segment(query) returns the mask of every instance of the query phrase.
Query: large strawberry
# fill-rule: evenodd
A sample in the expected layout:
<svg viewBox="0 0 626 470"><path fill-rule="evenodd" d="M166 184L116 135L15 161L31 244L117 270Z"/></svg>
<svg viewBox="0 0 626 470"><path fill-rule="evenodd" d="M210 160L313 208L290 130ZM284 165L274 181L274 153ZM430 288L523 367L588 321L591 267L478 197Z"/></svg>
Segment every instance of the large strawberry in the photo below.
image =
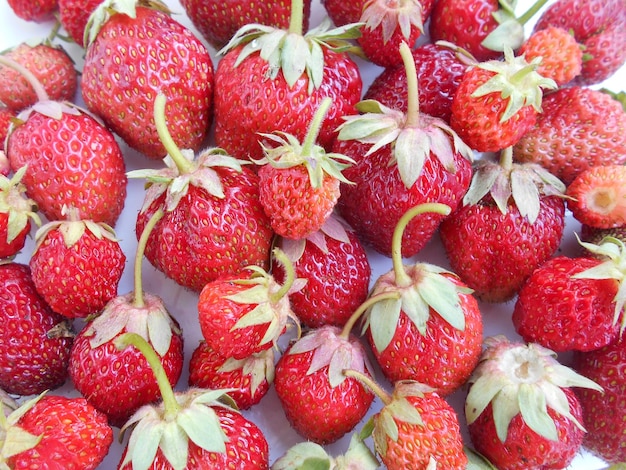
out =
<svg viewBox="0 0 626 470"><path fill-rule="evenodd" d="M0 387L9 393L21 395L37 394L60 386L66 381L68 363L72 341L70 329L63 316L54 313L37 292L31 278L28 266L17 263L7 262L0 265L0 322L3 326L0 330Z"/></svg>
<svg viewBox="0 0 626 470"><path fill-rule="evenodd" d="M390 256L393 232L399 220L409 208L421 203L436 202L449 206L452 210L456 208L470 184L472 152L443 120L419 112L417 77L413 58L407 45L403 43L403 57L408 79L408 109L406 113L388 108L375 101L362 101L358 106L366 114L346 116L332 150L353 158L357 163L343 171L344 176L354 184L344 184L338 206L339 212L355 230L363 242L386 255ZM422 249L435 232L445 215L437 213L421 215L413 220L403 235L402 254L408 258Z"/></svg>
<svg viewBox="0 0 626 470"><path fill-rule="evenodd" d="M537 344L513 343L503 336L488 337L480 363L470 378L471 383L465 404L465 412L471 440L476 450L487 458L496 468L504 470L550 468L566 468L579 452L585 432L580 404L573 387L582 387L586 390L603 390L599 385L559 363L554 352Z"/></svg>
<svg viewBox="0 0 626 470"><path fill-rule="evenodd" d="M5 468L18 469L30 468L95 470L104 459L113 441L113 433L107 422L106 416L94 409L85 399L42 394L32 399L28 400L4 419L0 420L0 460Z"/></svg>
<svg viewBox="0 0 626 470"><path fill-rule="evenodd" d="M335 130L344 115L353 112L355 103L361 98L362 82L357 64L348 56L346 50L351 45L346 41L359 35L358 29L353 25L329 30L329 21L324 21L316 28L302 35L302 0L293 0L289 30L254 24L244 26L220 52L223 56L218 64L215 77L215 139L217 144L236 158L262 158L262 134L269 134L277 130L293 135L299 140L303 140L313 116L325 97L331 97L333 102L319 133L317 143L328 150L336 134Z"/></svg>
<svg viewBox="0 0 626 470"><path fill-rule="evenodd" d="M590 88L575 86L561 89L546 95L542 103L543 112L539 115L535 124L514 146L514 160L521 162L531 161L542 165L568 186L580 172L590 167L595 166L626 163L626 114L620 102L612 98L609 94Z"/></svg>
<svg viewBox="0 0 626 470"><path fill-rule="evenodd" d="M161 92L168 98L167 111L170 130L174 140L181 148L199 149L207 135L210 124L213 86L213 67L212 60L205 46L190 30L172 18L158 0L151 1L148 8L137 0L112 0L101 3L90 19L93 21L88 26L88 38L82 76L82 96L88 108L97 115L132 148L150 158L161 159L167 152L158 137L153 117L153 106L156 95Z"/></svg>

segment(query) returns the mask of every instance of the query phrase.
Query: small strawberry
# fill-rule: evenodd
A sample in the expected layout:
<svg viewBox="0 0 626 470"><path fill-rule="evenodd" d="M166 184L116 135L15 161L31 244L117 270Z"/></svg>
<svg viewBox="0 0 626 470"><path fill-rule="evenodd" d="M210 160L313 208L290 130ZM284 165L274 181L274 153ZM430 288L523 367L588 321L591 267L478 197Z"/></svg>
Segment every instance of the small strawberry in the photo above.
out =
<svg viewBox="0 0 626 470"><path fill-rule="evenodd" d="M85 399L41 394L23 404L4 419L0 419L0 460L5 468L17 469L28 468L95 470L104 459L113 441L113 433L107 422L106 417L88 404Z"/></svg>
<svg viewBox="0 0 626 470"><path fill-rule="evenodd" d="M32 224L41 225L41 221L37 213L35 202L24 195L26 189L21 182L27 167L22 167L10 179L5 176L0 174L0 259L14 256L25 246L26 238L32 229Z"/></svg>
<svg viewBox="0 0 626 470"><path fill-rule="evenodd" d="M57 8L57 0L6 0L15 14L15 15L24 20L40 23L52 19L53 15Z"/></svg>
<svg viewBox="0 0 626 470"><path fill-rule="evenodd" d="M58 20L74 42L81 47L85 46L84 40L86 27L90 16L101 2L101 0L58 0Z"/></svg>
<svg viewBox="0 0 626 470"><path fill-rule="evenodd" d="M601 386L559 363L554 352L537 344L512 343L504 336L486 338L486 348L476 369L470 379L471 383L465 404L465 413L471 440L476 450L487 458L493 465L502 470L552 468L566 468L579 452L585 432L580 404L573 387L583 387L590 390L601 391Z"/></svg>
<svg viewBox="0 0 626 470"><path fill-rule="evenodd" d="M66 221L55 221L42 226L35 236L36 244L29 263L32 279L39 293L54 311L69 318L84 317L98 313L117 293L117 288L124 270L126 258L112 228L105 224L79 218L75 209L69 208L66 213L67 217Z"/></svg>
<svg viewBox="0 0 626 470"><path fill-rule="evenodd" d="M598 245L607 237L613 238L621 241L621 242L626 244L626 225L609 229L601 229L584 224L581 225L580 237L581 241L589 243L593 245ZM603 259L601 255L597 255L581 246L581 251L585 254L598 257L599 259Z"/></svg>
<svg viewBox="0 0 626 470"><path fill-rule="evenodd" d="M615 228L626 225L626 191L624 187L624 181L626 181L626 166L620 165L609 165L607 166L595 166L582 171L567 188L567 195L571 198L567 200L567 205L574 217L583 224L602 229Z"/></svg>
<svg viewBox="0 0 626 470"><path fill-rule="evenodd" d="M593 351L585 352L574 352L572 366L577 372L599 384L603 390L599 391L586 388L578 389L577 393L582 407L582 414L587 430L582 446L609 463L626 462L626 443L623 437L626 433L626 423L623 418L626 414L626 377L623 373L626 362L626 342L623 338L608 345Z"/></svg>
<svg viewBox="0 0 626 470"><path fill-rule="evenodd" d="M541 112L543 89L557 88L553 80L542 77L536 71L540 59L529 62L522 56L514 56L512 49L506 49L504 61L496 60L480 63L466 71L457 89L452 103L450 125L467 145L479 152L495 152L515 144L535 123L537 114Z"/></svg>
<svg viewBox="0 0 626 470"><path fill-rule="evenodd" d="M9 393L19 395L32 395L61 386L67 378L67 368L72 340L69 326L62 316L53 312L37 292L31 278L28 266L16 263L0 263L0 324L4 325L0 330L0 387Z"/></svg>
<svg viewBox="0 0 626 470"><path fill-rule="evenodd" d="M570 87L560 89L545 96L542 103L543 112L539 115L535 124L514 146L514 159L519 162L531 161L542 165L568 186L580 172L590 167L626 163L626 112L618 101L602 91L581 87Z"/></svg>
<svg viewBox="0 0 626 470"><path fill-rule="evenodd" d="M274 378L274 350L270 349L259 352L243 359L225 358L212 348L205 341L201 341L194 351L189 362L189 375L188 384L193 387L209 389L229 389L228 394L236 404L238 409L246 410L255 405L266 395Z"/></svg>
<svg viewBox="0 0 626 470"><path fill-rule="evenodd" d="M213 86L213 65L208 50L190 30L170 17L163 4L156 0L149 2L150 7L143 6L138 0L110 0L100 4L91 16L87 31L86 50L81 83L82 96L89 110L102 118L104 122L132 148L150 158L161 159L167 152L158 137L153 117L154 99L158 93L164 94L168 101L167 115L172 136L178 147L198 150L203 143L210 127Z"/></svg>

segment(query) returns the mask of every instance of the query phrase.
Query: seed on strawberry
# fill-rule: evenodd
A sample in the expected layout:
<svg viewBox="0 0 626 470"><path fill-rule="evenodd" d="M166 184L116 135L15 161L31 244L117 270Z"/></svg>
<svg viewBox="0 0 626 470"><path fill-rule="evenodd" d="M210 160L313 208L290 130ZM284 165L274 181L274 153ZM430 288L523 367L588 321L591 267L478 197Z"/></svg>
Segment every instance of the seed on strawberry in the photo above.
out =
<svg viewBox="0 0 626 470"><path fill-rule="evenodd" d="M101 0L58 0L58 20L74 42L84 48L85 44L84 40L85 36L85 32L88 22L90 16L101 2Z"/></svg>

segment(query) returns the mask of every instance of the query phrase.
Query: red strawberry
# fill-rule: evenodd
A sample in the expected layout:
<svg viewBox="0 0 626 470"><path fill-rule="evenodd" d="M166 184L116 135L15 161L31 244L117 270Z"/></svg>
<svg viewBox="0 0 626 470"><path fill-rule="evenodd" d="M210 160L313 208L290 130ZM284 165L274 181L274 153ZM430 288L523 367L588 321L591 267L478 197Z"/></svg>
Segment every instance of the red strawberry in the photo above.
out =
<svg viewBox="0 0 626 470"><path fill-rule="evenodd" d="M274 350L270 349L259 352L243 359L227 358L222 356L205 342L201 341L193 353L189 365L189 375L188 384L193 387L211 389L229 389L228 394L240 410L246 410L259 402L267 393L274 377Z"/></svg>
<svg viewBox="0 0 626 470"><path fill-rule="evenodd" d="M38 225L41 225L41 221L36 211L36 207L35 202L23 195L26 189L21 181L27 167L23 167L10 179L0 174L0 259L14 256L24 247L27 237L31 230L32 225L31 221Z"/></svg>
<svg viewBox="0 0 626 470"><path fill-rule="evenodd" d="M29 71L43 87L49 99L59 101L73 101L77 90L78 75L72 60L63 48L46 42L35 45L22 43L7 52L3 53L2 57L11 59ZM21 111L35 104L39 98L32 85L22 73L6 65L0 65L0 101L7 107L15 112Z"/></svg>
<svg viewBox="0 0 626 470"><path fill-rule="evenodd" d="M117 293L117 288L125 267L126 258L112 228L108 225L78 218L75 210L71 208L67 212L68 220L48 223L37 232L36 239L37 243L29 263L34 284L40 294L53 310L69 318L84 317L98 313Z"/></svg>
<svg viewBox="0 0 626 470"><path fill-rule="evenodd" d="M626 225L626 194L624 186L626 179L626 166L620 165L610 165L606 166L595 166L581 172L567 188L567 195L571 198L567 200L568 207L575 218L583 224L602 229L615 228Z"/></svg>
<svg viewBox="0 0 626 470"><path fill-rule="evenodd" d="M0 323L5 326L0 330L0 387L10 394L25 395L38 394L46 390L60 387L67 379L67 368L72 340L69 329L63 317L53 312L37 292L31 278L29 269L25 264L10 263L0 264L0 312L1 316Z"/></svg>
<svg viewBox="0 0 626 470"><path fill-rule="evenodd" d="M355 378L345 376L343 371L347 369L354 370L371 377L372 373L363 346L356 337L350 334L352 323L342 329L328 325L313 330L289 346L277 363L274 384L275 389L287 418L293 428L306 439L324 445L336 441L349 432L360 422L369 409L375 396Z"/></svg>
<svg viewBox="0 0 626 470"><path fill-rule="evenodd" d="M8 4L16 15L17 16L25 21L42 22L52 19L54 13L57 8L57 0L7 0Z"/></svg>
<svg viewBox="0 0 626 470"><path fill-rule="evenodd" d="M291 16L291 2L286 0L278 0L269 2L249 3L231 0L224 2L220 0L182 0L181 3L192 22L209 44L218 50L226 45L241 27L254 23L281 28L288 28ZM311 0L304 0L304 8L302 20L304 30L308 29L309 19L311 8Z"/></svg>
<svg viewBox="0 0 626 470"><path fill-rule="evenodd" d="M567 468L579 451L585 430L579 401L572 387L583 387L590 390L602 390L599 385L558 363L554 352L537 344L513 343L503 336L489 337L480 363L470 379L471 383L465 404L465 411L470 437L475 449L499 469L506 470L537 468Z"/></svg>
<svg viewBox="0 0 626 470"><path fill-rule="evenodd" d="M0 105L0 175L7 176L10 171L10 166L4 150L5 141L12 121L16 116L16 113L5 106Z"/></svg>
<svg viewBox="0 0 626 470"><path fill-rule="evenodd" d="M534 125L537 114L541 112L542 89L556 88L555 81L543 77L536 72L539 60L528 63L523 56L514 56L510 48L505 53L505 61L496 60L480 63L468 69L461 80L454 97L451 110L450 126L468 146L480 152L496 152L514 144Z"/></svg>
<svg viewBox="0 0 626 470"><path fill-rule="evenodd" d="M590 167L626 163L626 113L620 103L602 91L580 87L561 88L547 95L542 104L543 112L539 115L535 126L522 137L514 147L514 159L520 162L531 161L542 165L568 186L580 172Z"/></svg>
<svg viewBox="0 0 626 470"><path fill-rule="evenodd" d="M8 416L0 425L0 429L5 438L2 455L4 464L13 469L38 468L52 469L56 468L90 470L96 469L108 453L113 440L113 433L104 415L93 408L82 398L68 398L63 396L41 395L28 401Z"/></svg>
<svg viewBox="0 0 626 470"><path fill-rule="evenodd" d="M301 21L291 21L289 31L255 24L241 28L228 45L219 52L223 55L217 67L215 78L215 139L217 144L235 157L243 159L258 159L262 157L261 134L268 134L278 130L303 140L313 116L325 98L330 97L333 101L325 120L319 131L317 143L328 151L336 135L336 129L344 115L353 112L354 104L361 98L362 82L357 64L347 55L348 40L360 34L354 25L328 30L329 22L325 21L316 28L303 35ZM302 0L296 0L291 15L302 14Z"/></svg>
<svg viewBox="0 0 626 470"><path fill-rule="evenodd" d="M572 366L577 372L599 384L604 389L600 391L585 388L576 390L582 406L582 415L587 431L582 445L594 454L610 463L626 462L626 444L623 437L626 432L626 424L623 418L626 414L626 377L623 373L626 362L626 342L623 338L602 348L592 351L574 353Z"/></svg>
<svg viewBox="0 0 626 470"><path fill-rule="evenodd" d="M576 40L583 47L585 58L583 62L582 71L576 82L581 85L590 85L602 82L616 72L626 61L626 49L622 46L626 41L626 4L621 0L557 0L542 13L534 27L534 31L542 30L552 26L556 26L572 32Z"/></svg>
<svg viewBox="0 0 626 470"><path fill-rule="evenodd" d="M101 2L101 0L58 0L58 17L59 21L72 40L81 47L85 47L84 39L86 27L91 14Z"/></svg>
<svg viewBox="0 0 626 470"><path fill-rule="evenodd" d="M158 93L165 94L168 100L167 113L170 131L176 144L182 148L199 149L207 135L210 124L213 86L213 67L212 60L205 46L191 31L170 17L157 2L152 3L161 10L142 6L133 2L128 2L120 8L114 8L121 3L111 0L101 4L91 17L93 24L88 25L88 40L82 77L82 96L88 108L103 119L106 124L132 148L151 158L159 159L165 157L166 151L158 136L153 118L153 102Z"/></svg>

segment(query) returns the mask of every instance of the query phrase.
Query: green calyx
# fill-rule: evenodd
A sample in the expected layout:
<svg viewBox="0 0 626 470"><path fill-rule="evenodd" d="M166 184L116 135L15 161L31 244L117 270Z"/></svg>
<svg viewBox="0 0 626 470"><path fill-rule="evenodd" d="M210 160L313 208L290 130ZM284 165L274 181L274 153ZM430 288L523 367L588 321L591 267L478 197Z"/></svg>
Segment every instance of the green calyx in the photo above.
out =
<svg viewBox="0 0 626 470"><path fill-rule="evenodd" d="M536 70L541 60L540 56L529 63L524 56L515 56L511 48L505 48L505 61L492 60L480 63L476 66L495 74L471 94L474 98L497 92L503 100L508 100L505 110L500 118L500 122L505 122L513 116L521 109L526 106L532 106L537 112L541 112L541 106L543 94L543 89L556 89L557 85L554 80L541 76Z"/></svg>
<svg viewBox="0 0 626 470"><path fill-rule="evenodd" d="M8 214L7 225L7 237L6 242L11 243L22 231L31 219L37 226L41 225L41 220L38 215L36 203L25 195L26 188L21 181L28 167L23 165L10 179L0 174L0 213Z"/></svg>
<svg viewBox="0 0 626 470"><path fill-rule="evenodd" d="M18 425L19 420L39 402L46 392L43 393L27 401L7 415L4 409L5 405L4 401L0 400L0 465L9 468L6 464L7 459L36 447L43 437L43 434L37 436L30 433L22 428Z"/></svg>
<svg viewBox="0 0 626 470"><path fill-rule="evenodd" d="M558 441L558 433L555 423L548 413L548 408L567 418L583 431L583 426L570 412L569 403L563 388L580 387L603 391L599 385L558 362L554 352L537 344L521 344L511 343L505 336L496 336L485 339L486 348L477 367L469 380L471 386L465 402L465 413L468 424L472 424L491 403L497 436L501 442L505 442L511 420L520 413L524 421L534 432L550 440Z"/></svg>
<svg viewBox="0 0 626 470"><path fill-rule="evenodd" d="M502 52L509 48L516 51L523 43L525 39L524 26L547 2L547 0L537 0L523 15L518 18L515 14L515 9L517 5L517 0L499 0L499 9L492 14L498 25L481 43L482 46L490 50Z"/></svg>
<svg viewBox="0 0 626 470"><path fill-rule="evenodd" d="M407 40L410 39L411 29L414 25L423 35L424 32L422 4L417 0L398 0L394 2L390 2L386 0L370 0L365 3L360 21L364 23L364 27L370 30L374 30L380 26L382 27L382 35L384 44L388 42L396 29L399 26L403 37Z"/></svg>

